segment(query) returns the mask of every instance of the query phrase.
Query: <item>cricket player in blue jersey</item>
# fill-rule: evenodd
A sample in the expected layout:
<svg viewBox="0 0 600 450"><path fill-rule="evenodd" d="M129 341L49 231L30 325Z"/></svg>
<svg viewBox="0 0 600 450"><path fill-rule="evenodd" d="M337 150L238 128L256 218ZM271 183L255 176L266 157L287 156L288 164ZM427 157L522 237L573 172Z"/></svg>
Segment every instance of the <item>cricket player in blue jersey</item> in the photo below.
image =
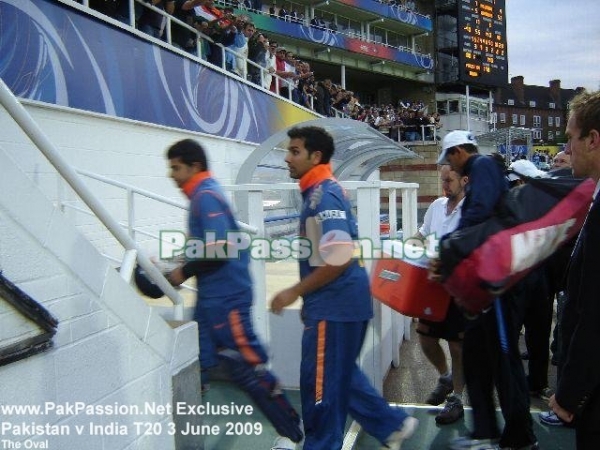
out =
<svg viewBox="0 0 600 450"><path fill-rule="evenodd" d="M390 407L370 383L356 363L362 346L369 321L373 315L368 276L360 261L353 257L353 240L357 239L357 225L344 190L333 176L330 160L335 150L332 136L320 127L306 126L288 130L290 140L285 160L291 177L299 180L303 201L300 223L300 235L313 242L311 258L300 260L300 281L295 285L278 293L271 301L271 310L276 314L299 298L303 298L302 318L304 322L300 380L305 439L303 450L337 450L342 448L345 423L348 414L361 424L364 430L382 443L382 449L399 449L403 441L412 435L418 423L416 419L407 415L402 409Z"/></svg>
<svg viewBox="0 0 600 450"><path fill-rule="evenodd" d="M189 238L195 240L195 256L191 258L188 251L186 263L172 271L168 276L170 283L177 286L194 275L197 279L198 291L194 319L198 322L201 366L204 386L208 383L206 370L222 363L239 386L246 391L271 422L281 436L276 439L273 450L292 450L303 437L299 417L281 390L277 379L266 367L268 358L264 348L254 332L252 322L252 283L249 271L249 247L230 240L232 235L239 236L240 229L220 186L209 170L206 154L202 146L194 140L186 139L173 144L167 151L171 175L178 186L190 200L189 225Z"/></svg>

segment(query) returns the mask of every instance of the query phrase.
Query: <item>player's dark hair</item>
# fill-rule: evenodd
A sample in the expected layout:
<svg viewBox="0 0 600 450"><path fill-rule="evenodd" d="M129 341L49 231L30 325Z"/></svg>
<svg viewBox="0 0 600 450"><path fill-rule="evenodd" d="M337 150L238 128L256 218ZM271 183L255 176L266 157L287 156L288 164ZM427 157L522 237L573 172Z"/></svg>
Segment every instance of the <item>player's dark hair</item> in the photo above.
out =
<svg viewBox="0 0 600 450"><path fill-rule="evenodd" d="M289 130L287 134L290 139L302 139L304 142L304 147L308 150L309 155L316 151L320 151L322 153L321 164L328 164L334 152L334 143L333 138L324 128L313 126L307 126L305 127L295 127Z"/></svg>
<svg viewBox="0 0 600 450"><path fill-rule="evenodd" d="M206 153L201 144L192 139L184 139L173 144L167 151L167 159L171 160L174 159L180 159L182 163L190 166L195 163L199 163L202 171L209 170Z"/></svg>

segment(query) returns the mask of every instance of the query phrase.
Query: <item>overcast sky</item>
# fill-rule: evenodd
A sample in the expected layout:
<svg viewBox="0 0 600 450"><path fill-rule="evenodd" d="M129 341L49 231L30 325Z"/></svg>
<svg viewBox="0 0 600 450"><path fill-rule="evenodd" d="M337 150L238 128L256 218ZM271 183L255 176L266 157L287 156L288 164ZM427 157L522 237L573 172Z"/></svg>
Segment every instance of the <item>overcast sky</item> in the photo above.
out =
<svg viewBox="0 0 600 450"><path fill-rule="evenodd" d="M506 0L506 9L509 81L512 76L524 75L524 83L529 85L548 86L549 80L560 79L562 88L571 89L581 86L591 90L598 90L600 86L600 0Z"/></svg>

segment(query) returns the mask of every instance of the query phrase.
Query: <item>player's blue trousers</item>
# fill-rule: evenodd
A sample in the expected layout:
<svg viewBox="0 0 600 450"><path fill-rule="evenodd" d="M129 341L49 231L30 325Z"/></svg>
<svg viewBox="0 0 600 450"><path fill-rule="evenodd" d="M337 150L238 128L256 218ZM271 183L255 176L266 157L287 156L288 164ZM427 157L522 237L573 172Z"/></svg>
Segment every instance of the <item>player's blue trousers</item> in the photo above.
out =
<svg viewBox="0 0 600 450"><path fill-rule="evenodd" d="M230 349L238 351L249 365L263 364L268 361L267 355L253 328L251 311L252 291L248 289L246 293L220 299L218 304L205 302L198 298L194 315L194 320L198 322L199 332L200 358L201 368L206 374L206 370L219 364L217 352L222 349Z"/></svg>
<svg viewBox="0 0 600 450"><path fill-rule="evenodd" d="M368 322L337 322L310 320L304 320L305 326L302 340L301 385L302 410L305 432L305 441L303 450L339 450L342 446L346 419L348 414L360 424L365 431L383 443L393 432L400 428L407 415L402 409L390 407L370 383L358 366L356 362L364 340Z"/></svg>

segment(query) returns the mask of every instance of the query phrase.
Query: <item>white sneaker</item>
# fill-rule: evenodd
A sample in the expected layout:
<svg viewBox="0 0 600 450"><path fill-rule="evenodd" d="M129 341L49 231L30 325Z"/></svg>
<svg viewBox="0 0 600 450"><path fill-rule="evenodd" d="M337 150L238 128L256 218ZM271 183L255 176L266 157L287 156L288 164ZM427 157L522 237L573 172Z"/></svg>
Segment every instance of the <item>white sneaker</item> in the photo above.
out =
<svg viewBox="0 0 600 450"><path fill-rule="evenodd" d="M449 440L449 448L453 450L497 450L498 448L499 439L476 439L472 437L468 435L466 436L462 436Z"/></svg>
<svg viewBox="0 0 600 450"><path fill-rule="evenodd" d="M293 441L286 437L282 436L278 436L275 440L271 449L272 450L294 450L296 449L296 445Z"/></svg>
<svg viewBox="0 0 600 450"><path fill-rule="evenodd" d="M400 450L403 441L411 437L416 429L419 422L416 418L408 416L404 421L401 428L393 433L389 436L381 450Z"/></svg>

